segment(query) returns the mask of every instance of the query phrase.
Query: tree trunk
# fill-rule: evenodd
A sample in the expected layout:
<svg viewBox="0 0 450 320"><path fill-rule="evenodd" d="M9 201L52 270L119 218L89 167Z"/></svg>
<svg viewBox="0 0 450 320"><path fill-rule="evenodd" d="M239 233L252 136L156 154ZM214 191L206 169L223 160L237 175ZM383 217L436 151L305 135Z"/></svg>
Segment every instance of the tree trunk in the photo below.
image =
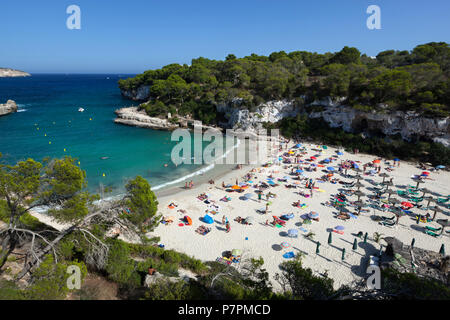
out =
<svg viewBox="0 0 450 320"><path fill-rule="evenodd" d="M0 274L2 268L6 262L8 257L15 248L17 243L14 235L12 231L13 230L8 230L7 234L3 240L2 242L0 258Z"/></svg>

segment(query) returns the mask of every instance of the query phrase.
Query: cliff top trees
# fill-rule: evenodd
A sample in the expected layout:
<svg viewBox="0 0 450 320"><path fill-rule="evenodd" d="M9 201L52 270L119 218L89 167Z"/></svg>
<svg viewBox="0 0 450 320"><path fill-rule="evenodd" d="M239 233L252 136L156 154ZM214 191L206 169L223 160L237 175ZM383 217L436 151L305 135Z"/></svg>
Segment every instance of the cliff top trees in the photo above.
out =
<svg viewBox="0 0 450 320"><path fill-rule="evenodd" d="M281 51L271 53L268 57L255 54L241 58L229 53L224 61L213 60L201 57L193 60L191 66L175 64L171 64L160 69L147 71L133 78L119 81L120 88L128 90L143 85L151 85L149 101L160 101L168 106L174 105L185 114L189 114L204 122L216 120L210 114L211 107L219 103L226 103L245 94L247 98L240 108L251 108L265 101L276 99L291 99L304 95L312 99L320 99L326 96L347 96L349 105L365 105L370 109L381 103L386 103L392 108L411 110L437 116L450 114L450 108L448 100L450 63L450 48L446 42L422 44L410 52L390 50L380 52L375 59L361 54L357 48L347 46L338 52L321 54L302 51L287 52Z"/></svg>

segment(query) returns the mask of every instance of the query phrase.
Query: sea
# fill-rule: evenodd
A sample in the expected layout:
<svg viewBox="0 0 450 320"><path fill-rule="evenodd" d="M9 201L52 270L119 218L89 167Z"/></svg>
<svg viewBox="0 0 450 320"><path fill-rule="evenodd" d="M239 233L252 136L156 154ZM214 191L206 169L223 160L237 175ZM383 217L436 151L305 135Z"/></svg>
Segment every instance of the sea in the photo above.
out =
<svg viewBox="0 0 450 320"><path fill-rule="evenodd" d="M171 152L177 142L171 140L171 132L126 126L114 123L116 109L138 104L122 97L118 85L118 80L134 76L125 74L32 74L32 77L12 78L0 78L0 103L4 103L10 98L18 104L18 112L0 118L0 151L2 155L0 163L11 164L30 158L40 161L48 157L52 158L73 157L82 169L86 171L89 192L100 193L102 198L119 197L124 194L127 181L139 175L147 179L155 191L177 186L184 186L185 182L201 177L205 178L219 169L213 164L183 164L176 166L171 162ZM79 112L78 108L83 108L85 112ZM219 168L224 171L230 168Z"/></svg>

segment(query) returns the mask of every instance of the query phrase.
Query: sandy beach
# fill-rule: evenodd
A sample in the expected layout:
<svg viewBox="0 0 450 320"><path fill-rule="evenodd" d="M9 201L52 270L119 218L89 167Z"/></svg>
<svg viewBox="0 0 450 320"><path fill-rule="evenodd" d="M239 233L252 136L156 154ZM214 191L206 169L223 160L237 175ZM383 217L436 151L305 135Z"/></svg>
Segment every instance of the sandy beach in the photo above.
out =
<svg viewBox="0 0 450 320"><path fill-rule="evenodd" d="M346 182L352 182L356 172L348 169L348 176L338 173L337 169L342 160L352 160L362 168L365 163L372 162L376 157L372 155L343 153L330 163L314 171L301 173L306 177L316 181L312 199L298 193L310 194L310 190L305 188L306 181L287 180L287 182L277 182L277 180L289 175L299 165L274 162L295 145L291 142L285 150L271 156L274 164L267 168L247 166L239 170L233 170L215 181L214 185L206 183L196 186L192 189L173 189L168 193L158 196L159 212L166 217L174 217L174 222L170 224L160 224L148 237L159 236L165 248L178 250L205 261L216 260L225 251L241 248L243 259L253 257L264 257L264 266L269 273L275 290L280 290L280 286L274 279L275 273L280 272L279 264L287 260L282 254L292 251L296 254L303 253L303 264L318 274L325 273L334 280L335 288L348 283L365 275L369 256L379 252L381 246L373 240L374 231L386 236L393 236L409 245L414 237L416 247L438 252L443 242L448 249L450 245L449 234L444 231L440 237L436 238L425 233L425 226L440 227L435 221L426 223L416 224L415 213L425 214L427 211L416 208L409 209L413 214L401 216L398 225L391 227L385 226L373 220L371 216L382 216L390 218L395 215L391 212L384 212L371 207L365 207L361 213L347 220L337 219L337 209L323 204L344 189L342 183L320 182L318 178L324 176L326 167L332 166L337 170L333 177ZM394 162L387 163L381 158L381 173L385 172L394 180L391 189L407 191L404 187L417 185L411 178L424 172L416 164L403 161L391 171L385 171ZM431 172L419 189L426 188L430 190L433 197L450 195L449 172L441 170L437 172ZM330 147L318 153L316 145L302 143L306 153L301 156L303 169L310 166L306 159L316 155L315 164L337 154L338 149ZM384 179L377 174L364 175L360 181L364 186L359 189L367 195L360 199L367 204L372 203L366 196L374 194L372 182L380 183ZM254 168L249 186L244 193L226 192L222 186L222 181L227 185L244 182L243 177ZM262 182L268 182L269 174L279 186L266 188L263 192L262 200L258 201L254 186ZM285 226L277 227L265 223L273 221L272 216L287 215L292 213L294 217L286 221ZM308 225L304 220L311 211L319 212L319 221L312 220ZM253 223L249 226L234 221L237 216L244 218L253 216ZM210 227L211 231L205 235L194 232L201 224ZM449 210L441 206L444 212L438 212L435 219L447 219L450 214ZM265 214L266 196L269 191L277 195L270 199L269 213ZM332 232L332 243L328 244L329 233L337 226L344 227L343 234ZM215 221L211 224L203 223L202 218L208 210ZM179 226L181 220L187 214L192 220L192 225ZM230 222L231 231L227 233L222 221L224 214ZM290 229L298 230L298 238L289 238L286 233ZM354 236L360 232L368 233L367 243ZM196 197L203 193L208 195L209 205ZM358 200L354 194L346 197L350 203ZM242 196L248 193L254 193L250 199L242 201ZM400 201L409 201L394 193L390 198L396 198ZM358 242L357 250L351 250L355 237ZM305 207L301 208L292 206L297 200ZM304 236L310 232L314 233L313 240ZM281 242L286 242L291 246L287 248L281 247ZM225 196L230 197L231 201L225 202L220 200ZM316 254L317 241L320 242L320 253ZM296 188L286 188L286 184L296 185ZM342 251L345 247L345 260L342 260ZM168 208L170 203L174 203L178 207ZM356 209L348 207L353 214ZM426 205L426 200L420 204Z"/></svg>

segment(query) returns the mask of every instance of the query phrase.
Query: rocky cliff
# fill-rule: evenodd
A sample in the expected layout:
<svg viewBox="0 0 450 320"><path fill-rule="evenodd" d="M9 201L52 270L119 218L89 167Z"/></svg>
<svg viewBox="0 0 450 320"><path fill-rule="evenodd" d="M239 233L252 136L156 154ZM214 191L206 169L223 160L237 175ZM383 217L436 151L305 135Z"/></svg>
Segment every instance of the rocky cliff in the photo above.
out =
<svg viewBox="0 0 450 320"><path fill-rule="evenodd" d="M364 132L369 135L375 133L382 133L388 136L400 134L403 139L410 141L418 137L424 137L450 147L450 118L429 118L414 112L390 111L385 106L380 105L377 111L363 111L345 105L345 97L332 99L328 97L304 106L301 111L293 101L285 100L265 102L251 111L243 105L242 99L236 98L229 103L217 105L216 110L224 114L226 121L219 124L222 128L241 129L246 132L255 133L262 128L264 122L274 123L286 117L296 116L300 112L306 112L310 118L322 118L332 127L339 127L348 132ZM142 86L135 90L127 91L122 89L122 95L133 100L147 100L149 96L149 86Z"/></svg>
<svg viewBox="0 0 450 320"><path fill-rule="evenodd" d="M8 68L0 68L0 78L3 77L24 77L31 76L30 74L19 70L16 70Z"/></svg>
<svg viewBox="0 0 450 320"><path fill-rule="evenodd" d="M144 111L139 111L137 107L130 107L128 108L122 108L115 111L117 117L114 121L121 124L139 127L146 128L156 129L161 130L172 130L180 127L176 124L172 124L166 119L162 119L148 116Z"/></svg>
<svg viewBox="0 0 450 320"><path fill-rule="evenodd" d="M377 111L364 111L340 104L345 98L338 99L334 101L329 98L322 101L315 101L309 106L320 106L324 109L315 112L313 111L309 112L309 118L322 118L332 127L339 127L348 132L382 133L388 136L400 134L403 139L409 141L417 137L424 137L443 144L447 147L450 147L450 118L429 118L412 111L405 112L401 111L388 111L382 104L378 107L385 110Z"/></svg>
<svg viewBox="0 0 450 320"><path fill-rule="evenodd" d="M7 104L0 104L0 116L3 116L12 113L17 112L18 108L14 100L9 100L5 103Z"/></svg>
<svg viewBox="0 0 450 320"><path fill-rule="evenodd" d="M299 110L295 105L293 101L281 100L283 101L269 101L260 105L253 112L241 107L242 101L241 99L235 99L229 104L217 105L217 111L223 113L228 121L220 124L225 127L235 129L241 129L245 131L254 133L263 128L263 123L267 122L274 123L279 121L286 117L293 117L298 114Z"/></svg>

